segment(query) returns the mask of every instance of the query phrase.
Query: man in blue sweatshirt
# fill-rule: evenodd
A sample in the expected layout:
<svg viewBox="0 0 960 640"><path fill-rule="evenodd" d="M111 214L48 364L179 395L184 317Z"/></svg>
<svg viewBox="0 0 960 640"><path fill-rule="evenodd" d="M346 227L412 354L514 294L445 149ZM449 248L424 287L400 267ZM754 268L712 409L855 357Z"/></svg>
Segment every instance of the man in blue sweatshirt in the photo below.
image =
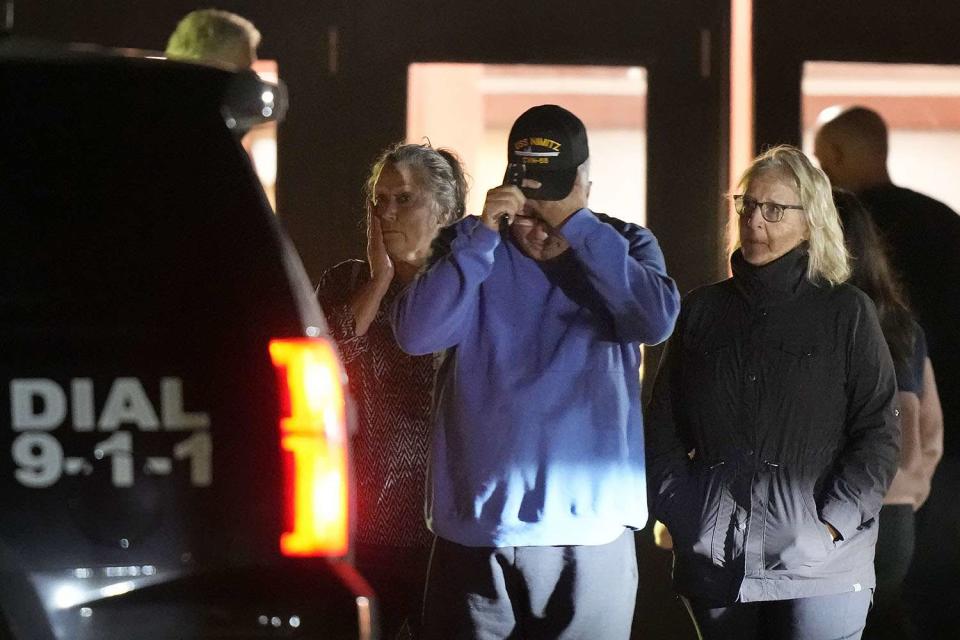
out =
<svg viewBox="0 0 960 640"><path fill-rule="evenodd" d="M578 117L554 104L528 109L514 124L509 137L508 161L526 167L522 186L504 185L488 191L482 215L467 217L444 231L436 245L431 267L397 298L392 315L398 345L411 354L446 353L438 378L426 506L428 525L436 535L425 601L425 638L557 638L628 639L638 583L633 531L646 525L647 515L639 373L639 345L660 343L670 335L680 307L676 284L667 276L660 248L650 231L587 209L589 156L586 131Z"/></svg>

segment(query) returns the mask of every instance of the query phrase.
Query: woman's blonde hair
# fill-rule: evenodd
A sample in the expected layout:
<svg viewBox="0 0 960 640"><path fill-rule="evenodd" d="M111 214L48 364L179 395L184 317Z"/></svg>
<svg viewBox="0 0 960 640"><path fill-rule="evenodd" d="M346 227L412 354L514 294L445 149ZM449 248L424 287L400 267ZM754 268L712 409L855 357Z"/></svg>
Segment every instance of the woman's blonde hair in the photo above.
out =
<svg viewBox="0 0 960 640"><path fill-rule="evenodd" d="M751 181L762 174L775 173L789 181L798 194L809 231L809 260L807 278L811 281L825 280L834 286L849 279L851 271L840 219L833 200L830 182L824 172L814 166L801 150L790 145L781 145L769 149L754 159L737 184L741 192L745 192Z"/></svg>

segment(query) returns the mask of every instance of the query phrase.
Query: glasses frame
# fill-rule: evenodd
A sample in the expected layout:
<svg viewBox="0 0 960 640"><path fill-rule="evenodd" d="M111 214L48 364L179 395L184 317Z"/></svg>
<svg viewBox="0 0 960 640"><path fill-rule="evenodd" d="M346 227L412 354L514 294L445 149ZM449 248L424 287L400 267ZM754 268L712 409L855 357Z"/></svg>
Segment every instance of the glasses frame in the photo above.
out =
<svg viewBox="0 0 960 640"><path fill-rule="evenodd" d="M790 205L769 201L758 201L751 197L744 194L737 194L732 196L734 203L734 208L737 214L742 217L749 217L758 207L764 220L771 223L777 223L782 220L786 210L798 210L803 211L804 207L797 205ZM747 198L755 204L748 207Z"/></svg>
<svg viewBox="0 0 960 640"><path fill-rule="evenodd" d="M522 226L527 226L532 227L540 224L549 227L549 226L544 220L537 216L531 216L519 213L514 216L513 223Z"/></svg>

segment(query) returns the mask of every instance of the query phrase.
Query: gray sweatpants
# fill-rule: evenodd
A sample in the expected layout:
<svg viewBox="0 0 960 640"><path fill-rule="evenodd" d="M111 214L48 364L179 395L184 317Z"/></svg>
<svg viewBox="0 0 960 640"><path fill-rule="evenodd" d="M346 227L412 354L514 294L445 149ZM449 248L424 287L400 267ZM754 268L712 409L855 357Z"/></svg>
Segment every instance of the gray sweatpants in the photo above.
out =
<svg viewBox="0 0 960 640"><path fill-rule="evenodd" d="M724 604L712 603L708 601L684 598L703 640L724 640L733 638L739 640L860 640L872 598L872 590L785 600Z"/></svg>
<svg viewBox="0 0 960 640"><path fill-rule="evenodd" d="M513 547L466 547L437 537L431 558L424 604L423 640L475 639L480 640L525 639L555 639L626 640L630 637L638 580L634 533L627 530L609 544L591 546Z"/></svg>

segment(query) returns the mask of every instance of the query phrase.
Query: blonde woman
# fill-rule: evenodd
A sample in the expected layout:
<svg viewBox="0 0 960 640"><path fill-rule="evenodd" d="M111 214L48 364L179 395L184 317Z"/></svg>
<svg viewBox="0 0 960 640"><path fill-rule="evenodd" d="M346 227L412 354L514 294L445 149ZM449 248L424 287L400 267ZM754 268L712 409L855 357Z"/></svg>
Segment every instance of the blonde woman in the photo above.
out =
<svg viewBox="0 0 960 640"><path fill-rule="evenodd" d="M877 515L897 466L899 443L894 366L870 298L844 281L851 275L842 232L827 178L796 148L781 145L757 157L742 177L734 203L739 216L740 245L731 258L733 278L692 291L683 302L680 318L654 388L649 425L648 459L654 516L665 523L673 537L674 587L682 595L703 638L825 639L860 638L875 584L873 559L877 536Z"/></svg>

